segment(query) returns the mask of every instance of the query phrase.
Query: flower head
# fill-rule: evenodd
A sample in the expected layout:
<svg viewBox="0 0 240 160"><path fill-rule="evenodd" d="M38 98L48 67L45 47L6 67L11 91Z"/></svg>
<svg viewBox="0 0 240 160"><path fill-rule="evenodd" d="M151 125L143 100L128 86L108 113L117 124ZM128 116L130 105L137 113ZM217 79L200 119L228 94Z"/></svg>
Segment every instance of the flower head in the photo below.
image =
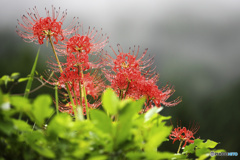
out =
<svg viewBox="0 0 240 160"><path fill-rule="evenodd" d="M145 112L154 106L161 107L161 105L170 106L174 106L181 102L180 98L170 102L167 102L167 100L175 91L173 87L168 86L168 85L160 89L157 87L156 83L158 80L158 75L153 71L155 70L150 68L153 63L153 58L149 58L144 59L147 52L147 48L143 53L138 59L139 49L139 45L136 51L135 46L132 52L129 48L129 52L125 53L119 44L118 49L119 55L114 51L112 47L111 48L116 56L116 60L106 53L105 52L106 58L102 61L104 61L106 66L111 68L109 69L104 69L105 76L111 84L111 86L119 95L121 99L125 98L129 98L138 99L144 97L147 99L145 107L141 112Z"/></svg>
<svg viewBox="0 0 240 160"><path fill-rule="evenodd" d="M187 143L194 143L194 139L195 139L194 135L196 134L200 127L200 126L193 123L190 129L188 129L185 127L180 127L174 128L169 136L170 137L168 138L173 140L173 144L176 140L183 141L185 141L184 145L182 146L185 147Z"/></svg>
<svg viewBox="0 0 240 160"><path fill-rule="evenodd" d="M109 37L107 37L106 33L105 35L101 34L102 30L101 28L100 32L94 28L92 30L89 26L87 33L83 31L83 26L78 26L80 27L76 30L74 35L70 38L65 40L63 45L59 44L57 49L60 55L77 54L87 54L101 51L103 48L108 42ZM79 30L82 29L82 31Z"/></svg>
<svg viewBox="0 0 240 160"><path fill-rule="evenodd" d="M34 7L32 11L30 8L28 12L27 10L27 15L23 15L22 18L22 24L18 19L18 23L22 30L17 27L16 31L19 36L23 38L26 42L35 42L41 44L43 44L43 40L46 39L46 40L50 37L54 37L54 42L56 45L59 41L63 41L67 35L68 35L74 32L76 30L73 27L76 22L76 21L75 17L72 22L66 29L62 29L62 26L67 14L67 11L63 11L61 18L60 15L60 7L57 11L56 8L52 6L52 13L50 16L50 12L45 7L46 13L46 17L41 17L36 7Z"/></svg>

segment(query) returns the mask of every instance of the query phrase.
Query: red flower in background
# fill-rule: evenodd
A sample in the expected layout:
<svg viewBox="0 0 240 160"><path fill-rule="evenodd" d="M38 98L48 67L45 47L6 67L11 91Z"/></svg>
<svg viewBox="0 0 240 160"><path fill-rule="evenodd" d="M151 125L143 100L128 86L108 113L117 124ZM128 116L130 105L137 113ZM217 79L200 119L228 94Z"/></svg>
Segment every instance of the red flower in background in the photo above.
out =
<svg viewBox="0 0 240 160"><path fill-rule="evenodd" d="M21 37L27 42L35 42L41 44L43 44L43 39L47 39L51 36L55 39L54 43L57 45L58 41L63 41L68 34L74 33L75 29L74 27L73 27L76 22L76 21L75 17L72 22L66 29L62 29L62 25L64 20L65 20L67 13L66 11L62 12L61 18L60 15L60 7L57 11L56 8L52 6L52 12L51 16L49 12L50 11L45 8L47 16L45 18L40 16L35 6L32 11L30 8L28 12L27 10L27 16L23 14L22 19L23 23L21 23L18 19L18 23L22 30L21 30L17 27L16 31L20 37Z"/></svg>
<svg viewBox="0 0 240 160"><path fill-rule="evenodd" d="M74 110L70 102L69 102L66 104L60 103L59 108L60 111L63 112L73 115L75 114L74 111ZM101 103L102 102L96 101L92 104L88 102L87 103L89 108L94 109L99 107ZM82 104L83 102L82 107L82 111L85 116L86 114L86 110L85 101L83 97L82 99ZM77 99L77 103L80 104L80 100L78 97ZM76 100L74 99L73 99L75 104L76 106Z"/></svg>
<svg viewBox="0 0 240 160"><path fill-rule="evenodd" d="M178 140L181 141L185 141L184 145L182 146L185 147L187 143L194 143L194 139L195 139L194 135L196 134L200 127L199 125L196 125L193 123L190 129L188 129L185 127L180 127L174 128L174 129L169 136L170 137L168 138L173 140L173 143Z"/></svg>
<svg viewBox="0 0 240 160"><path fill-rule="evenodd" d="M170 106L174 106L181 102L181 98L177 98L175 101L167 102L168 98L175 92L174 88L167 85L160 90L156 84L158 79L158 75L150 67L153 63L153 58L145 59L143 60L147 52L147 48L143 53L140 58L138 58L139 50L139 46L136 51L134 46L134 51L131 51L130 48L128 53L124 53L120 45L118 45L118 49L119 55L114 51L112 47L111 48L116 56L116 59L112 58L111 56L106 53L106 58L102 61L104 61L106 66L111 68L109 69L104 69L105 76L111 84L111 86L118 94L121 99L125 98L129 98L138 99L144 97L147 99L146 104L146 108L141 112L145 112L154 106L161 107L161 105Z"/></svg>

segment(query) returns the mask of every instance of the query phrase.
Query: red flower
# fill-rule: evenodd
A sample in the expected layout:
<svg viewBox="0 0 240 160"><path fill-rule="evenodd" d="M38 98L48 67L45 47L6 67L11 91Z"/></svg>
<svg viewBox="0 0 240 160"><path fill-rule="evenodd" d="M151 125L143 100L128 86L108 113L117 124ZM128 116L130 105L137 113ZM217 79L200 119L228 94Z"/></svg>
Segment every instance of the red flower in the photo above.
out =
<svg viewBox="0 0 240 160"><path fill-rule="evenodd" d="M147 52L147 49L144 51L142 56L138 59L137 59L139 51L139 46L135 54L135 46L133 51L129 51L128 53L124 53L119 44L118 47L118 52L119 52L118 56L111 46L111 48L116 56L116 59L112 58L111 56L106 53L106 58L104 59L105 65L111 68L110 70L104 69L105 77L111 82L111 86L118 94L120 98L129 98L138 99L142 97L146 97L147 99L145 109L141 112L145 112L154 106L160 107L161 105L170 106L174 106L181 102L180 98L170 102L167 102L167 100L175 91L173 87L166 86L161 89L160 90L156 84L158 79L158 75L154 71L154 69L151 70L150 66L153 64L153 58L143 60L143 59Z"/></svg>
<svg viewBox="0 0 240 160"><path fill-rule="evenodd" d="M26 42L35 42L41 44L43 44L43 40L45 39L47 40L50 36L54 37L55 41L53 42L57 45L58 41L63 41L67 35L72 34L75 30L76 29L71 27L76 23L75 17L74 19L70 26L65 29L62 29L62 25L64 20L65 20L67 13L65 10L62 14L62 15L58 21L57 19L59 18L60 12L60 7L57 11L56 8L52 6L52 13L51 17L48 9L47 11L45 7L47 17L41 17L38 12L36 7L32 9L34 10L33 11L29 9L27 12L28 17L24 15L23 14L22 19L23 23L19 22L19 19L18 22L19 26L23 29L21 30L17 27L16 31L19 36L23 38Z"/></svg>
<svg viewBox="0 0 240 160"><path fill-rule="evenodd" d="M200 127L201 126L196 125L195 126L193 122L191 129L190 127L190 129L186 129L186 127L180 127L174 128L174 129L169 136L170 137L168 138L173 140L173 144L176 140L183 141L185 141L184 145L182 146L185 147L187 143L194 143L194 138L195 140L194 134L196 134Z"/></svg>
<svg viewBox="0 0 240 160"><path fill-rule="evenodd" d="M82 33L79 33L80 28L82 28L82 26L80 26L73 36L65 41L63 45L59 45L57 49L60 54L62 55L66 55L76 53L87 54L101 51L103 48L108 42L109 37L106 37L106 34L104 35L100 33L94 28L91 30L89 26L87 33L82 30ZM102 29L101 30L102 32Z"/></svg>

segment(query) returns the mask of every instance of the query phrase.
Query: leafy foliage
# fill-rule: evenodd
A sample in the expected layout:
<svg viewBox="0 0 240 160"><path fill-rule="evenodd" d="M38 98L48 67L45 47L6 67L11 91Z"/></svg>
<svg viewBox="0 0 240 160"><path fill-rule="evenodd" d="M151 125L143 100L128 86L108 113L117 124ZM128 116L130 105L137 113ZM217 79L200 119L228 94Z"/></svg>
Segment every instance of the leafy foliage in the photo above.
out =
<svg viewBox="0 0 240 160"><path fill-rule="evenodd" d="M138 114L145 101L143 98L137 101L129 99L120 101L112 89L107 89L104 93L102 98L104 110L90 110L90 120L80 120L76 121L68 114L62 112L51 117L54 110L51 106L51 98L47 95L41 95L32 101L23 97L0 94L1 105L0 114L0 136L1 140L0 145L2 149L0 154L0 158L5 159L128 159L132 160L139 159L159 159L186 158L190 154L195 153L197 157L201 158L208 157L211 149L215 148L216 142L208 140L204 143L202 139L196 139L194 143L185 147L183 154L176 154L169 152L161 152L156 149L166 141L172 129L172 126L167 126L165 120L172 118L158 115L159 109L155 108L151 109L145 114ZM11 108L7 109L3 109L3 103L2 98L7 95ZM15 118L21 111L27 120L20 120Z"/></svg>

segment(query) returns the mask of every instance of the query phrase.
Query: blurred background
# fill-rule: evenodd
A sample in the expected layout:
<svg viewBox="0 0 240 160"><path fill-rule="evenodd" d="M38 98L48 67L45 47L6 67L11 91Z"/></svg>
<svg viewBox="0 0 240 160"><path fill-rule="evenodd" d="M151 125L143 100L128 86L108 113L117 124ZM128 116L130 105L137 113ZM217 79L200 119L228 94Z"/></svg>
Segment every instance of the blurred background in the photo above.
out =
<svg viewBox="0 0 240 160"><path fill-rule="evenodd" d="M86 27L91 26L99 29L103 27L103 32L110 36L110 43L115 49L118 42L127 53L129 47L136 45L140 45L140 51L143 52L145 48L148 48L148 54L155 57L156 71L160 74L159 83L159 87L165 86L168 83L175 86L176 91L172 97L172 99L182 96L183 100L179 105L169 108L165 107L161 114L166 115L170 115L173 117L172 122L175 127L181 121L182 126L188 127L189 122L196 122L201 126L196 136L205 139L210 139L221 143L216 148L223 148L230 152L240 151L240 139L239 135L240 121L239 115L240 111L240 4L239 0L211 0L192 1L190 0L150 0L146 1L136 0L129 1L125 0L71 0L67 1L55 0L43 0L39 1L27 0L16 1L14 0L1 0L0 11L0 77L5 74L9 75L14 72L20 72L22 77L26 76L30 73L38 48L40 47L40 59L36 69L40 74L47 69L46 64L48 57L53 55L50 46L45 45L40 46L33 43L26 43L15 33L17 22L17 18L21 20L21 16L26 13L27 9L36 6L41 16L45 16L45 12L44 8L51 9L51 4L56 7L61 7L61 11L68 9L68 15L64 25L69 24L74 16L79 17L79 21ZM176 152L179 143L177 142L173 145L169 142L160 147L164 150L169 150ZM23 93L26 83L15 87L11 92L18 93ZM44 88L31 95L31 98L41 93L52 93L52 89ZM33 87L40 85L36 80ZM106 49L112 54L107 45Z"/></svg>

